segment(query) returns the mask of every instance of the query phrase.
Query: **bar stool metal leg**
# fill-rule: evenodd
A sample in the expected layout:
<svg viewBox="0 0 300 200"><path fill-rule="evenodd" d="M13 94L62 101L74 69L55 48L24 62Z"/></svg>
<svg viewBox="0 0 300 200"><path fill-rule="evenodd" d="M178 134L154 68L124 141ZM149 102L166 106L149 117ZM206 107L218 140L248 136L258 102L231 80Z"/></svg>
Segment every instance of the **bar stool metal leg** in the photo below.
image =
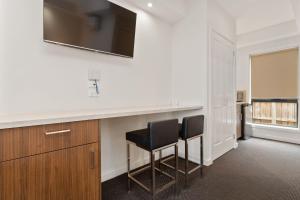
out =
<svg viewBox="0 0 300 200"><path fill-rule="evenodd" d="M161 169L161 165L162 155L162 150L160 150L159 153L159 169Z"/></svg>
<svg viewBox="0 0 300 200"><path fill-rule="evenodd" d="M178 181L179 183L178 176L178 159L179 161L178 156L178 144L176 144L175 147L175 178L176 186L175 184L176 197L178 194Z"/></svg>
<svg viewBox="0 0 300 200"><path fill-rule="evenodd" d="M204 160L203 155L203 136L201 136L200 139L200 164L201 166L200 171L202 178L203 176L203 158Z"/></svg>
<svg viewBox="0 0 300 200"><path fill-rule="evenodd" d="M128 180L128 187L130 190L130 186L132 182L136 183L148 192L152 194L152 199L155 199L156 195L159 193L172 186L176 186L176 193L177 191L177 186L176 184L178 180L178 148L177 143L175 143L168 146L162 147L161 149L151 150L153 151L148 151L149 153L150 164L147 165L139 169L133 170L130 169L130 150L129 145L127 145L128 163ZM160 169L156 167L155 158L155 154L160 150L169 148L175 146L175 157L177 161L175 162L175 166L172 167L175 171L175 175L173 176L171 175L167 172ZM150 187L148 187L134 177L136 175L140 174L149 169L150 169L150 181L151 179ZM162 186L158 188L156 186L156 170L167 177L171 178L172 180Z"/></svg>
<svg viewBox="0 0 300 200"><path fill-rule="evenodd" d="M152 199L154 199L156 194L156 193L155 189L156 191L155 178L155 154L152 150L150 153L151 157L151 175L152 173L151 181L151 185Z"/></svg>
<svg viewBox="0 0 300 200"><path fill-rule="evenodd" d="M185 185L187 186L188 181L189 169L189 151L188 144L188 140L185 140Z"/></svg>
<svg viewBox="0 0 300 200"><path fill-rule="evenodd" d="M128 181L128 189L129 193L131 189L131 184L129 176L130 174L130 145L127 141L127 167Z"/></svg>

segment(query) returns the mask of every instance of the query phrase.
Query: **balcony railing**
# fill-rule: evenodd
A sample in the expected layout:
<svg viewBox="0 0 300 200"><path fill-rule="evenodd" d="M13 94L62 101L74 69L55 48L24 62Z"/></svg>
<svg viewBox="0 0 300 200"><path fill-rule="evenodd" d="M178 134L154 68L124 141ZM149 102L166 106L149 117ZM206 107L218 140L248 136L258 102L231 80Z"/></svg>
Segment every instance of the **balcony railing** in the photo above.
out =
<svg viewBox="0 0 300 200"><path fill-rule="evenodd" d="M252 119L253 123L269 125L281 126L288 127L298 127L298 100L296 99L253 99L252 102Z"/></svg>

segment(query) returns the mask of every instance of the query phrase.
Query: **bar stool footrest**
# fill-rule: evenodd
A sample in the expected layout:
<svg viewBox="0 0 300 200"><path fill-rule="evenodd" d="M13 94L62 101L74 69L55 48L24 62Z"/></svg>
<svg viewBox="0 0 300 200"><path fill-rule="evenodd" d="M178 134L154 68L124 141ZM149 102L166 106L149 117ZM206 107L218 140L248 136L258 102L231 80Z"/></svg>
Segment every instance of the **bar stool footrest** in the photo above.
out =
<svg viewBox="0 0 300 200"><path fill-rule="evenodd" d="M170 155L172 156L168 156L167 158L161 160L161 164L171 169L175 169L174 166L171 165L167 163L166 162L170 160L175 159L175 155ZM193 168L188 171L188 175L189 175L198 170L199 169L203 168L203 165L199 164L197 164L197 166ZM178 173L179 172L182 174L186 175L186 172L180 169L178 169ZM183 159L182 157L181 159ZM191 162L190 160L189 162ZM193 161L192 163L194 163Z"/></svg>
<svg viewBox="0 0 300 200"><path fill-rule="evenodd" d="M133 170L128 174L128 178L140 186L146 191L151 193L151 191L150 187L148 187L140 181L135 178L135 176L140 174L151 168L150 164L147 165L135 170ZM156 167L155 166L155 170L169 178L172 179L172 180L167 183L166 183L156 190L154 195L155 195L174 185L176 184L176 177L171 175L168 173ZM174 166L173 168L175 169Z"/></svg>

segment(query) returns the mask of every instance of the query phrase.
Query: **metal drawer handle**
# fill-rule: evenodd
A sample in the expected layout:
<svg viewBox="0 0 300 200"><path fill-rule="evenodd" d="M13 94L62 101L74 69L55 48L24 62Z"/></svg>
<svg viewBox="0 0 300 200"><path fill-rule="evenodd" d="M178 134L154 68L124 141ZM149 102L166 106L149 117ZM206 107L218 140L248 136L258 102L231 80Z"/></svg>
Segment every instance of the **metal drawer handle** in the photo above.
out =
<svg viewBox="0 0 300 200"><path fill-rule="evenodd" d="M48 135L52 135L66 133L71 132L71 130L69 129L65 130L57 131L50 132L47 132L44 134Z"/></svg>

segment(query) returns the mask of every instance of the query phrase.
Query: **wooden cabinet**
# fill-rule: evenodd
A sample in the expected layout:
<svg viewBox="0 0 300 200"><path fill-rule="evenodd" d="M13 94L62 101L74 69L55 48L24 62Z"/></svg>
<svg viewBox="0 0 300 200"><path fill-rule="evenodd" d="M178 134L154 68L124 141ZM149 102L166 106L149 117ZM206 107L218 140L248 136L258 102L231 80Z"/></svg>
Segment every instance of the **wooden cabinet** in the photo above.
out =
<svg viewBox="0 0 300 200"><path fill-rule="evenodd" d="M5 145L1 147L0 168L0 200L96 200L100 199L101 191L100 166L99 127L99 121L90 121L69 123L14 129L1 131L0 136L0 144Z"/></svg>

